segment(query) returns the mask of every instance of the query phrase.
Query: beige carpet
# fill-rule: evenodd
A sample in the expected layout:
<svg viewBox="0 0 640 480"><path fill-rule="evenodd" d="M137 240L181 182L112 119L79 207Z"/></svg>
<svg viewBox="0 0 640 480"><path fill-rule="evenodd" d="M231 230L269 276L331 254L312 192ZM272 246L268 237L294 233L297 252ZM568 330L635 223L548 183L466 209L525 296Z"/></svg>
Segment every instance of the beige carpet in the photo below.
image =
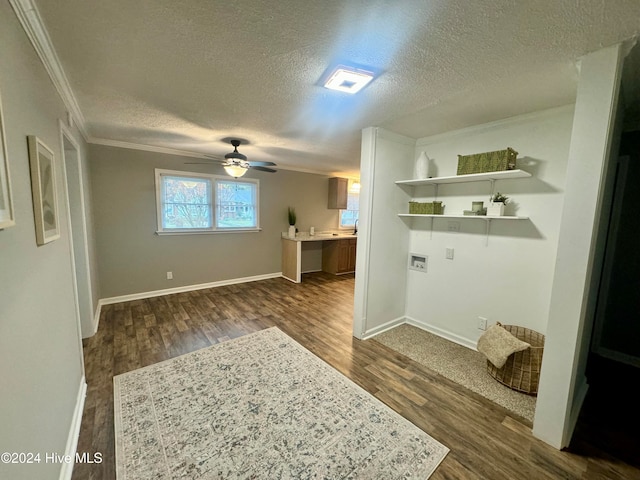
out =
<svg viewBox="0 0 640 480"><path fill-rule="evenodd" d="M480 353L410 325L401 325L378 335L373 339L425 366L453 381L481 395L499 405L532 422L535 410L536 397L517 392L499 383L487 373L486 362L486 357Z"/></svg>
<svg viewBox="0 0 640 480"><path fill-rule="evenodd" d="M427 479L448 453L448 449L279 330L273 327L166 361L114 377L114 395L116 454L116 476L119 480L160 479L346 479Z"/></svg>

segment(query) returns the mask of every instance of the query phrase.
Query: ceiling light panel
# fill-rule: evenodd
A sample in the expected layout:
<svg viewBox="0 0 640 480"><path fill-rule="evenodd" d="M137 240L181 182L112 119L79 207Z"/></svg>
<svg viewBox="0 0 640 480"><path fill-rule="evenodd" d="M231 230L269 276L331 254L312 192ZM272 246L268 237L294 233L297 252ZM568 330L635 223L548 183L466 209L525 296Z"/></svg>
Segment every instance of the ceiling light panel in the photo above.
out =
<svg viewBox="0 0 640 480"><path fill-rule="evenodd" d="M356 93L369 83L374 78L373 73L358 69L351 68L341 65L334 70L325 83L324 86L329 89L336 90L352 94Z"/></svg>

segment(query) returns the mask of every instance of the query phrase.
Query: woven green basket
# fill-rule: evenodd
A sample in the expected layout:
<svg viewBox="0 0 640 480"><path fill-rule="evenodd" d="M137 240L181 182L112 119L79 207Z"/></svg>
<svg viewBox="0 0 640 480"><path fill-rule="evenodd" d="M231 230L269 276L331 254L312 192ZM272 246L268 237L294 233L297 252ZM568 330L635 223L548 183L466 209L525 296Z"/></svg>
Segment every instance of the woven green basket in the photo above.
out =
<svg viewBox="0 0 640 480"><path fill-rule="evenodd" d="M409 202L409 214L442 214L442 202L438 201L432 202Z"/></svg>
<svg viewBox="0 0 640 480"><path fill-rule="evenodd" d="M509 147L503 150L487 152L469 155L458 155L458 160L457 175L461 175L510 170L515 169L518 152Z"/></svg>

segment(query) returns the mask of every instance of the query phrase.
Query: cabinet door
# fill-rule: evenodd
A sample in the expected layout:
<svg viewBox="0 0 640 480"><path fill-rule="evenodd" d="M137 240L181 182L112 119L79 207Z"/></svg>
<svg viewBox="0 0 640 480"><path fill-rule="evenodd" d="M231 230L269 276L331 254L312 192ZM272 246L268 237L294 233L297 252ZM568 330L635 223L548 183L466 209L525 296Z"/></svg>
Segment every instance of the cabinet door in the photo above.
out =
<svg viewBox="0 0 640 480"><path fill-rule="evenodd" d="M350 259L349 256L350 254L349 249L350 245L349 244L349 240L338 240L338 272L342 273L350 271L349 268Z"/></svg>
<svg viewBox="0 0 640 480"><path fill-rule="evenodd" d="M343 178L335 177L329 179L328 209L347 209L348 185L348 178Z"/></svg>
<svg viewBox="0 0 640 480"><path fill-rule="evenodd" d="M322 264L322 270L329 273L336 274L340 274L355 271L355 261L356 239L342 239L338 240L323 241Z"/></svg>
<svg viewBox="0 0 640 480"><path fill-rule="evenodd" d="M357 240L355 239L350 239L349 241L348 256L349 256L348 261L348 271L350 272L355 271L356 260Z"/></svg>

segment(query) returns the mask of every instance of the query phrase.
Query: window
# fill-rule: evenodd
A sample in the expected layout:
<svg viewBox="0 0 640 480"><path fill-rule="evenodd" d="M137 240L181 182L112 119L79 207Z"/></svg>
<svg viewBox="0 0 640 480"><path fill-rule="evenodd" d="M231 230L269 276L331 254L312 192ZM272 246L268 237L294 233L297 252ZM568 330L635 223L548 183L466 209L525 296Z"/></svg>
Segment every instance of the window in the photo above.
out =
<svg viewBox="0 0 640 480"><path fill-rule="evenodd" d="M257 228L257 184L253 181L223 180L216 180L216 206L217 210L216 219L216 227L219 229L236 229Z"/></svg>
<svg viewBox="0 0 640 480"><path fill-rule="evenodd" d="M359 190L355 190L352 186L352 182L350 179L347 201L347 210L340 210L340 228L346 228L355 227L355 223L358 218L359 214Z"/></svg>
<svg viewBox="0 0 640 480"><path fill-rule="evenodd" d="M238 180L206 174L156 169L156 186L158 233L199 233L233 231L259 231L259 181L251 179Z"/></svg>

